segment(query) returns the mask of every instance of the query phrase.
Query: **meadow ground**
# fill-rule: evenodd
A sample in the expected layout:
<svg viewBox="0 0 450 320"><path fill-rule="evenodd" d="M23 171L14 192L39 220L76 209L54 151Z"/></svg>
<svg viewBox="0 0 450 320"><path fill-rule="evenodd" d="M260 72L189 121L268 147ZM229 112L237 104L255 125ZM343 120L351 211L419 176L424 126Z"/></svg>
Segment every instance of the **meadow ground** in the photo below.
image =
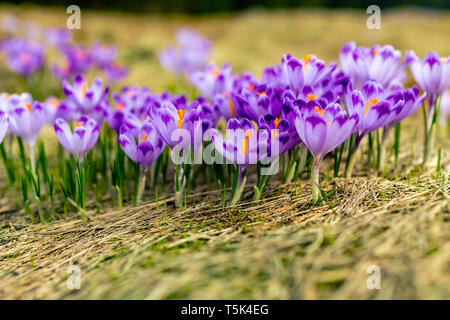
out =
<svg viewBox="0 0 450 320"><path fill-rule="evenodd" d="M438 174L436 151L427 167L420 167L423 142L422 118L419 112L403 124L398 167L394 168L392 151L389 155L388 169L381 175L367 165L367 155L362 152L352 179L322 177L322 187L328 198L315 207L311 205L310 184L307 178L284 186L275 178L269 186L262 201L253 202L251 185L244 191L243 199L235 208L223 210L219 190L196 189L188 198L187 208L176 210L170 205L173 196L169 191L156 202L151 192L146 194L144 203L138 207L125 206L121 211L109 207L110 199L105 197L105 208L100 214L90 209L88 223L84 226L75 214L44 224L33 224L25 218L24 210L14 210L12 195L7 191L5 173L1 168L0 233L0 299L64 298L100 299L129 298L165 299L178 298L201 299L307 299L322 298L333 299L450 298L450 188L448 176L450 165L448 133L439 130L435 148L442 147L441 169ZM264 66L277 63L282 54L289 52L299 56L310 52L329 61L337 59L340 48L345 41L354 40L360 45L391 44L402 50L414 49L420 57L432 49L446 56L449 51L450 12L383 10L381 31L369 31L365 26L366 14L362 11L292 11L257 11L231 15L207 16L192 18L184 16L156 16L82 12L82 29L77 36L81 41L92 41L98 38L112 41L119 46L122 61L132 69L127 82L147 85L155 92L172 87L176 80L159 66L156 53L173 40L173 31L188 24L212 39L214 45L213 60L220 63L228 60L236 71L260 71ZM16 12L23 18L49 25L64 25L66 17L64 9L1 7L0 14ZM367 269L371 264L381 268L381 290L369 290L366 285ZM68 267L73 264L81 267L81 290L67 289ZM13 81L2 75L0 85L12 91ZM333 162L324 160L321 172L328 173ZM49 128L44 134L50 145L56 143Z"/></svg>

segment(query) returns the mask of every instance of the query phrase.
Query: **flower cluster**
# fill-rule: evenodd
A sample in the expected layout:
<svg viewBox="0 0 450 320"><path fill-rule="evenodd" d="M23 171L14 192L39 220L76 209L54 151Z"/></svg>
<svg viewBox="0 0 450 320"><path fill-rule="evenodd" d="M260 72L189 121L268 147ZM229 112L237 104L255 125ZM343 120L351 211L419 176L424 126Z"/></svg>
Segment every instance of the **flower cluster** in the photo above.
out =
<svg viewBox="0 0 450 320"><path fill-rule="evenodd" d="M124 79L128 74L127 69L117 63L117 49L112 45L96 42L92 46L88 47L77 44L73 41L72 33L67 28L44 28L36 24L31 25L19 35L16 35L17 31L17 25L23 25L10 16L5 27L6 31L10 31L10 38L0 42L0 52L4 51L6 65L13 72L28 78L44 67L47 60L56 55L46 54L50 51L56 51L63 63L51 62L48 68L54 76L60 80L73 78L77 74L84 73L94 68L100 70L105 74L109 81L114 82Z"/></svg>
<svg viewBox="0 0 450 320"><path fill-rule="evenodd" d="M44 125L51 124L61 145L76 160L77 190L63 179L60 184L66 198L74 194L84 212L85 183L90 162L93 166L92 181L98 186L97 168L109 183L106 167L111 167L111 182L117 192L117 199L121 204L124 177L129 176L126 169L133 170L136 184L135 199L139 202L146 184L145 176L150 175L157 193L157 180L162 171L164 186L170 149L175 168L175 205L181 208L191 187L202 173L225 189L227 183L233 187L229 205L235 205L243 192L250 166L256 167L257 176L254 188L254 199L259 201L270 178L278 172L278 163L282 164L282 182L291 182L310 166L312 183L312 201L320 200L319 171L321 162L330 152L335 154L335 175L339 175L339 165L343 150L348 150L345 176L351 176L358 149L364 138L383 130L383 138L379 141L378 168L384 168L384 148L389 130L395 127L398 133L400 123L428 101L430 107L425 112L426 133L425 158L429 156L437 114L442 100L443 114L448 114L448 89L450 85L449 60L431 52L421 62L411 50L402 60L402 53L391 46L358 47L352 42L344 45L340 54L340 66L335 62L328 63L311 53L299 58L291 54L282 55L280 63L266 67L259 76L248 72L237 74L229 64L218 65L207 60L212 49L209 41L191 30L183 29L177 34L178 48L169 47L160 54L161 65L176 74L183 74L201 95L190 101L186 95L177 95L167 92L159 94L138 85L123 87L120 91L110 94L109 87L99 76L89 82L83 74L94 64L117 75L121 74L120 67L115 66L116 48L102 44L94 44L90 50L73 44L70 33L62 30L47 30L46 36L49 43L67 56L67 65L52 69L62 80L62 95L36 102L30 94L0 94L0 143L9 130L28 146L32 173L38 176L33 148ZM3 46L11 69L24 75L30 75L42 66L43 50L38 44L23 40L8 40ZM408 64L418 85L404 88ZM102 161L90 160L89 153L91 149ZM130 159L131 166L124 165L124 154Z"/></svg>

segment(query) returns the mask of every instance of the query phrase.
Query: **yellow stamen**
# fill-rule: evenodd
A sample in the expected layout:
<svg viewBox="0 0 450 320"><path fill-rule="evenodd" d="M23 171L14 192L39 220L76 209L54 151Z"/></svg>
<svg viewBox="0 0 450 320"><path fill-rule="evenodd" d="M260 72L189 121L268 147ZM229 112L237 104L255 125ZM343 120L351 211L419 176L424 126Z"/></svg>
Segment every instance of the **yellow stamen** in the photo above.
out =
<svg viewBox="0 0 450 320"><path fill-rule="evenodd" d="M29 110L27 111L31 112L31 103L27 102L29 103L24 103L24 106Z"/></svg>
<svg viewBox="0 0 450 320"><path fill-rule="evenodd" d="M319 106L315 106L314 108L315 112L319 114L319 115L323 115L321 114L325 113L325 109L324 111L323 109L318 107Z"/></svg>
<svg viewBox="0 0 450 320"><path fill-rule="evenodd" d="M316 97L316 95L314 94L307 94L308 100L307 98L307 102L308 102L315 99Z"/></svg>
<svg viewBox="0 0 450 320"><path fill-rule="evenodd" d="M180 130L183 123L183 118L186 112L186 110L177 110L177 114L179 119L178 118L177 122L178 127Z"/></svg>
<svg viewBox="0 0 450 320"><path fill-rule="evenodd" d="M441 58L441 63L444 64L446 63L447 59L445 58Z"/></svg>
<svg viewBox="0 0 450 320"><path fill-rule="evenodd" d="M54 107L52 108L56 108L55 109L59 107L59 100L55 98L54 99L50 99L49 103Z"/></svg>
<svg viewBox="0 0 450 320"><path fill-rule="evenodd" d="M254 90L255 86L255 84L249 84L248 87L249 90L252 91Z"/></svg>
<svg viewBox="0 0 450 320"><path fill-rule="evenodd" d="M267 92L265 91L261 92L257 92L257 96L259 96L267 94Z"/></svg>
<svg viewBox="0 0 450 320"><path fill-rule="evenodd" d="M234 106L231 100L231 96L229 92L227 92L224 94L225 96L228 100L228 106L230 110L232 117L235 117L235 113Z"/></svg>
<svg viewBox="0 0 450 320"><path fill-rule="evenodd" d="M311 59L311 55L306 55L305 53L304 57L305 65L304 63L303 70L305 70L307 65L310 61Z"/></svg>
<svg viewBox="0 0 450 320"><path fill-rule="evenodd" d="M365 114L367 114L369 109L370 108L374 106L375 104L379 102L379 99L371 97L367 102L365 108Z"/></svg>
<svg viewBox="0 0 450 320"><path fill-rule="evenodd" d="M6 99L9 99L10 98L10 94L9 93L5 93L4 95Z"/></svg>
<svg viewBox="0 0 450 320"><path fill-rule="evenodd" d="M82 98L84 98L87 92L88 86L88 84L87 83L83 83L82 88L82 93L81 91Z"/></svg>
<svg viewBox="0 0 450 320"><path fill-rule="evenodd" d="M378 49L374 49L373 51L373 55L376 56L378 53Z"/></svg>
<svg viewBox="0 0 450 320"><path fill-rule="evenodd" d="M211 70L211 74L215 77L217 77L219 75L220 71L218 68L214 68L216 69Z"/></svg>
<svg viewBox="0 0 450 320"><path fill-rule="evenodd" d="M255 132L248 129L244 131L246 132L245 133L246 137L241 143L241 151L245 157L247 155L249 147L249 140L252 135Z"/></svg>
<svg viewBox="0 0 450 320"><path fill-rule="evenodd" d="M75 123L76 127L80 127L84 125L84 122L82 121L78 122Z"/></svg>
<svg viewBox="0 0 450 320"><path fill-rule="evenodd" d="M328 122L328 127L332 126L331 125L331 122Z"/></svg>
<svg viewBox="0 0 450 320"><path fill-rule="evenodd" d="M275 124L275 128L276 130L278 126L281 121L281 119L277 118L274 120L273 119L274 126Z"/></svg>
<svg viewBox="0 0 450 320"><path fill-rule="evenodd" d="M141 136L139 136L139 138L141 142L146 141L147 141L148 137L145 133L143 137Z"/></svg>

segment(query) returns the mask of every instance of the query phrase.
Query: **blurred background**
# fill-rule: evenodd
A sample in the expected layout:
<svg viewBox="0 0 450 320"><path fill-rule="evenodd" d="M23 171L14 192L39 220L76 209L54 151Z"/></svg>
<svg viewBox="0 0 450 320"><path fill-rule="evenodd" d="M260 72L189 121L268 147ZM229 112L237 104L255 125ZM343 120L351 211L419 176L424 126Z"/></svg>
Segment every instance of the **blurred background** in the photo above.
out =
<svg viewBox="0 0 450 320"><path fill-rule="evenodd" d="M144 13L180 13L197 14L227 12L231 12L259 8L275 9L278 8L318 8L322 7L331 8L366 8L370 5L375 4L384 8L403 6L423 6L431 8L449 8L450 1L446 0L381 0L376 1L370 0L217 0L213 1L207 0L154 0L148 1L130 0L126 1L118 0L94 0L92 1L77 1L76 4L85 8L114 10ZM35 4L46 5L59 5L68 6L75 3L72 1L41 0L32 2ZM10 1L11 3L20 4L26 4L30 1Z"/></svg>
<svg viewBox="0 0 450 320"><path fill-rule="evenodd" d="M314 54L328 62L338 61L340 49L344 43L354 40L358 45L390 44L403 51L412 50L422 57L429 51L434 50L444 57L450 53L449 31L450 21L449 0L408 0L376 1L381 10L381 30L368 30L366 23L369 16L365 10L374 1L334 0L274 0L252 1L225 0L209 1L166 0L140 1L135 0L119 1L96 1L77 1L81 11L81 30L70 30L74 44L89 51L96 42L116 47L115 63L126 70L126 74L111 81L113 90L123 85L136 83L147 86L157 92L162 90L183 91L185 87L177 85L181 79L162 68L157 55L165 48L176 43L175 33L182 28L193 29L209 40L212 47L210 59L218 64L229 62L235 72L251 71L258 75L265 66L279 64L282 55L288 53L301 57L305 54ZM42 38L48 28L66 29L66 22L69 16L66 11L71 1L36 1L32 4L25 1L0 2L0 40L15 37L26 37L45 42ZM17 76L5 66L4 59L0 51L0 91L16 92L27 88L18 86ZM36 80L37 85L45 83L45 87L35 91L44 97L50 94L61 95L61 83L59 77L53 77L49 71L47 78ZM61 66L64 62L64 55L47 45L43 70L52 70L54 65ZM110 74L94 68L88 72L88 76L100 75L109 79Z"/></svg>

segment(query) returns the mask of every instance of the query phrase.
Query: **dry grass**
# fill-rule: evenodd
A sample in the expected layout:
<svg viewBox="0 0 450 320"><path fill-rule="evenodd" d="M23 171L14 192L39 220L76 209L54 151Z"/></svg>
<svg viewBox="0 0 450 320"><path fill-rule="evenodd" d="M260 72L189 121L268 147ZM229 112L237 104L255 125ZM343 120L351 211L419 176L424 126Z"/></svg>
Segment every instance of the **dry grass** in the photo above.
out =
<svg viewBox="0 0 450 320"><path fill-rule="evenodd" d="M89 221L85 226L74 215L44 225L32 224L24 218L23 212L10 209L10 197L2 197L0 220L0 299L63 298L116 298L263 299L313 299L450 298L450 190L449 177L450 161L448 136L441 134L437 142L442 148L442 174L438 177L435 172L436 156L425 169L418 166L421 153L421 118L417 115L404 124L399 167L388 171L385 177L379 177L364 166L365 157L356 165L356 178L321 180L325 192L336 190L327 201L317 206L310 205L310 182L303 180L294 184L280 185L275 178L261 203L251 202L252 192L250 186L245 191L243 201L234 208L222 210L219 191L194 192L189 199L187 209L175 211L170 204L171 194L166 195L169 204L165 210L163 200L148 202L136 208L127 207L121 211L110 210L101 214L89 212ZM424 13L387 13L382 32L371 33L364 28L364 17L352 12L285 12L271 14L257 13L192 20L185 17L135 17L88 13L83 25L92 32L83 31L82 37L93 37L108 31L127 53L138 48L152 48L153 52L171 40L167 35L184 23L192 24L214 39L216 60L227 60L239 69L249 68L255 71L267 64L274 64L285 51L300 55L306 50L327 58L335 58L344 40L356 39L360 43L389 42L402 49L414 48L421 54L432 48L442 53L449 53L449 44L443 40L450 21L448 13L432 13L434 19L422 19ZM137 59L132 66L131 80L150 85L158 91L173 80L159 68L154 57L146 61ZM67 267L76 263L82 270L82 290L67 290ZM378 265L381 269L382 290L368 290L366 285L368 265ZM61 20L56 11L45 12L33 9L23 14L37 21L44 19L49 24ZM326 173L331 162L324 162L322 172ZM112 19L118 23L105 24Z"/></svg>

